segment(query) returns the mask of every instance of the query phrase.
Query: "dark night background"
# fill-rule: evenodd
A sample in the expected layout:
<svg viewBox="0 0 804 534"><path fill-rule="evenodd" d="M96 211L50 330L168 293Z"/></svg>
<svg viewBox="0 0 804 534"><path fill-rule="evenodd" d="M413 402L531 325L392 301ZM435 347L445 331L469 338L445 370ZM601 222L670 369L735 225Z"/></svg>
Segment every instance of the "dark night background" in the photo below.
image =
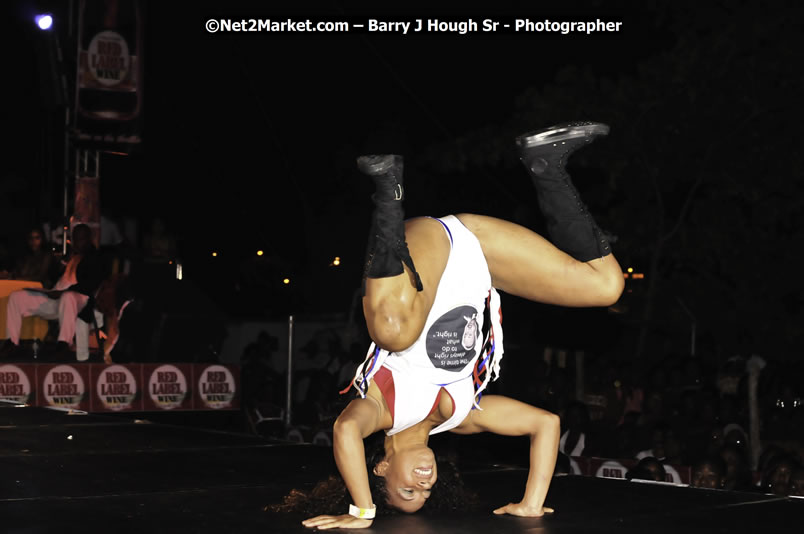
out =
<svg viewBox="0 0 804 534"><path fill-rule="evenodd" d="M502 217L541 230L533 189L516 160L512 139L524 131L567 120L592 119L611 125L611 135L578 155L571 164L578 187L601 225L619 237L614 250L621 264L646 276L633 282L615 310L565 311L506 298L507 342L527 348L533 341L639 358L689 351L690 312L697 320L699 351L717 359L756 352L770 358L794 359L804 347L799 249L804 242L801 144L804 10L795 3L712 2L687 8L668 2L497 2L470 8L381 7L334 1L306 4L233 0L225 2L145 2L145 89L143 146L130 156L104 155L101 168L102 210L116 217L137 217L145 230L152 217L160 215L177 238L187 281L204 289L230 317L282 317L289 312L346 313L359 283L370 211L370 182L356 173L353 159L365 151L392 150L406 154L407 215L477 212ZM57 218L60 212L60 115L47 74L45 38L31 23L32 12L49 6L58 19L67 2L13 2L2 3L4 164L0 170L0 231L10 245L32 223ZM334 16L365 18L512 18L623 21L621 33L578 35L523 33L393 35L374 33L326 34L206 33L203 23L210 18L287 18ZM328 266L336 255L343 260L339 269Z"/></svg>

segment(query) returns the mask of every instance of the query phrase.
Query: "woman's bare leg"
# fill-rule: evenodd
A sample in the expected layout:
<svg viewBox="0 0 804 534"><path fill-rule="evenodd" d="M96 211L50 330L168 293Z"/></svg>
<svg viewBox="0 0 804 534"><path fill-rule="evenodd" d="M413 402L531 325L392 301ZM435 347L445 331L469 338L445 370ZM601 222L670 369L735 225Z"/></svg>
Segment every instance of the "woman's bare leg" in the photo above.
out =
<svg viewBox="0 0 804 534"><path fill-rule="evenodd" d="M517 139L521 159L531 177L538 194L539 207L547 221L547 227L552 243L533 232L520 226L489 217L461 215L460 220L478 237L487 259L495 288L532 300L566 306L605 306L614 303L621 294L624 284L621 268L611 252L607 235L599 228L581 199L566 170L566 161L574 151L609 131L608 126L597 123L575 123L553 127L523 135Z"/></svg>
<svg viewBox="0 0 804 534"><path fill-rule="evenodd" d="M535 301L570 307L608 306L616 302L622 292L624 280L620 266L612 254L586 262L576 260L533 231L513 223L495 218L470 214L459 214L458 219L477 236L489 266L493 286L505 292Z"/></svg>
<svg viewBox="0 0 804 534"><path fill-rule="evenodd" d="M403 197L402 160L400 156L385 155L381 156L365 156L358 159L359 168L375 181L376 191L372 198L375 206L368 246L363 304L367 328L372 338L381 348L394 352L409 348L420 335L434 300L437 288L448 258L450 249L448 238L437 220L422 218L404 222L402 204Z"/></svg>

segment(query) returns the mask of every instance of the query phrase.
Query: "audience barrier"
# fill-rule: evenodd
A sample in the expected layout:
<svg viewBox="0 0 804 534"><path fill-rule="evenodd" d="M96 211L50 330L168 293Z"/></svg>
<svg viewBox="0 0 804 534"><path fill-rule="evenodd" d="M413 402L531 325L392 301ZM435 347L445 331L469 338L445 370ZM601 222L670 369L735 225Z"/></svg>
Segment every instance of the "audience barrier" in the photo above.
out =
<svg viewBox="0 0 804 534"><path fill-rule="evenodd" d="M0 365L0 400L35 406L87 412L109 412L238 410L240 406L240 372L237 366L207 363L93 364L79 363L43 364L7 363Z"/></svg>
<svg viewBox="0 0 804 534"><path fill-rule="evenodd" d="M572 474L604 478L626 479L627 472L637 466L638 461L633 459L610 459L590 457L571 457L570 460ZM691 477L691 466L673 465L664 464L666 475L665 481L669 483L680 484L689 484Z"/></svg>

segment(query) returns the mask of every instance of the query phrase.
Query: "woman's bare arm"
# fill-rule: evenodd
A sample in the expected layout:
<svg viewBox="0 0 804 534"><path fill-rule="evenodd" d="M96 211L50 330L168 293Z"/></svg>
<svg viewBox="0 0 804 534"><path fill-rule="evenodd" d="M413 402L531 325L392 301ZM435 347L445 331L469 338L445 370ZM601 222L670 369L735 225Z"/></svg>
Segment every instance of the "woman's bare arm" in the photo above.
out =
<svg viewBox="0 0 804 534"><path fill-rule="evenodd" d="M379 430L382 413L382 405L370 396L363 399L355 399L347 406L335 422L333 433L333 447L336 464L355 505L360 508L369 509L374 505L370 490L363 442L364 438ZM372 520L356 518L345 513L338 516L319 516L303 521L304 527L326 529L333 528L367 528L372 524Z"/></svg>
<svg viewBox="0 0 804 534"><path fill-rule="evenodd" d="M513 503L495 510L499 514L506 513L525 516L539 516L552 510L542 507L551 481L557 455L560 436L560 419L554 414L504 396L484 395L480 403L481 410L472 410L465 420L453 432L464 434L472 434L486 431L501 435L512 436L530 435L530 468L524 496L520 503Z"/></svg>
<svg viewBox="0 0 804 534"><path fill-rule="evenodd" d="M353 400L341 414L335 422L333 433L333 447L336 464L341 475L344 480L355 505L361 508L371 508L372 504L363 441L367 437L379 429L380 407L375 399L369 397Z"/></svg>

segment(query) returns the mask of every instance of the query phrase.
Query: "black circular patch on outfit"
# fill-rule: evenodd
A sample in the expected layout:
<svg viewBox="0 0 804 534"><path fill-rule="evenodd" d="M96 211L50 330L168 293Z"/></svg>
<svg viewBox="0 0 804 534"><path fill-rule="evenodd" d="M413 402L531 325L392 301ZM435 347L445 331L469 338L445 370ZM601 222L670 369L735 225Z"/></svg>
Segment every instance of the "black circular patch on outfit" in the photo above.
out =
<svg viewBox="0 0 804 534"><path fill-rule="evenodd" d="M426 351L429 358L434 367L455 372L461 371L474 359L476 352L476 339L481 335L477 319L477 310L470 306L460 306L447 312L434 322L428 331L426 338Z"/></svg>

